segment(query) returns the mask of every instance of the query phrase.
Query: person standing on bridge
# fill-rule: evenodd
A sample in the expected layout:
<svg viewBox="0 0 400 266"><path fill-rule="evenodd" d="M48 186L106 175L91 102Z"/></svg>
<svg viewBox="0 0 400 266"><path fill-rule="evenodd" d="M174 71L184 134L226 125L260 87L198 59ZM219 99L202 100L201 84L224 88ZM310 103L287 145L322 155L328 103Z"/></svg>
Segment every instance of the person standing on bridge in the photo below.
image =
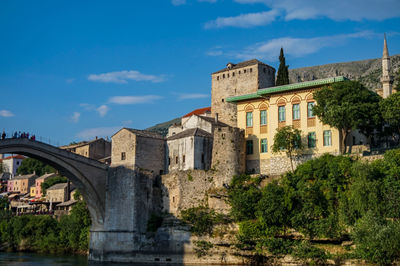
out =
<svg viewBox="0 0 400 266"><path fill-rule="evenodd" d="M4 130L3 131L1 138L4 140L6 138L6 134Z"/></svg>

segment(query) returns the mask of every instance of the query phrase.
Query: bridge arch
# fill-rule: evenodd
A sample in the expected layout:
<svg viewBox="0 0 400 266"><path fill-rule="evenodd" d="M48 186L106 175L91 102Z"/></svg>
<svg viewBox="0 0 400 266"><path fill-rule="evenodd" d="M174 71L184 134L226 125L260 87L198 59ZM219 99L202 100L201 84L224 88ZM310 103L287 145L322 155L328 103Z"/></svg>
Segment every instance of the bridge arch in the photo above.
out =
<svg viewBox="0 0 400 266"><path fill-rule="evenodd" d="M81 192L83 197L87 203L92 220L92 231L102 231L105 217L105 208L106 186L108 170L108 166L95 160L90 159L44 143L27 139L6 139L0 141L0 154L19 154L40 160L58 170L63 175L70 179Z"/></svg>

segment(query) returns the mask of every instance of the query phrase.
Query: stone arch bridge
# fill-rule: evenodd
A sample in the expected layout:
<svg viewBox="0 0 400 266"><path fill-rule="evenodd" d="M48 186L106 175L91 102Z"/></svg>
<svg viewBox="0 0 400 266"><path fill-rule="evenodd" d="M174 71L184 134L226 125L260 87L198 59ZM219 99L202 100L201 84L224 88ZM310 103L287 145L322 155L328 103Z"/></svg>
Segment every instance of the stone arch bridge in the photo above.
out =
<svg viewBox="0 0 400 266"><path fill-rule="evenodd" d="M105 206L106 184L108 172L108 165L99 162L50 145L40 142L27 139L6 139L0 141L0 154L12 154L10 153L25 155L29 157L37 159L53 167L59 171L61 175L65 176L70 179L81 192L88 206L92 219L92 230L97 230L103 228L105 216Z"/></svg>
<svg viewBox="0 0 400 266"><path fill-rule="evenodd" d="M112 167L89 158L37 141L26 139L5 139L0 141L0 154L19 154L34 158L54 167L63 175L70 179L81 192L87 204L92 220L92 226L90 232L89 260L98 261L108 261L131 262L137 260L136 254L141 254L142 240L146 232L147 222L150 215L159 204L154 204L153 189L157 177L148 173L144 174L122 166Z"/></svg>

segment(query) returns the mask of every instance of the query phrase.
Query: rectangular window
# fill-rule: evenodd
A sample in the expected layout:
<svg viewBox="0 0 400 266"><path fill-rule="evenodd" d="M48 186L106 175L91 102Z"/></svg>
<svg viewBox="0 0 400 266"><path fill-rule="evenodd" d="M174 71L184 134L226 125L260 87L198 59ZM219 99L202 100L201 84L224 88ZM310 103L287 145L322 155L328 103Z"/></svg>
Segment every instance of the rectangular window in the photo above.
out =
<svg viewBox="0 0 400 266"><path fill-rule="evenodd" d="M247 112L246 115L246 126L248 127L252 127L253 125L253 113L251 112Z"/></svg>
<svg viewBox="0 0 400 266"><path fill-rule="evenodd" d="M297 120L300 119L300 105L298 104L294 104L293 107L293 120Z"/></svg>
<svg viewBox="0 0 400 266"><path fill-rule="evenodd" d="M261 110L260 113L260 125L267 125L267 111L265 110Z"/></svg>
<svg viewBox="0 0 400 266"><path fill-rule="evenodd" d="M125 152L121 152L121 160L126 160L126 153Z"/></svg>
<svg viewBox="0 0 400 266"><path fill-rule="evenodd" d="M178 156L176 156L175 159L175 163L178 164L179 160Z"/></svg>
<svg viewBox="0 0 400 266"><path fill-rule="evenodd" d="M315 104L315 102L309 102L307 106L307 111L308 109L307 113L309 118L313 118L315 116L312 109Z"/></svg>
<svg viewBox="0 0 400 266"><path fill-rule="evenodd" d="M282 122L286 120L285 117L285 106L279 106L278 110L278 114L279 122Z"/></svg>
<svg viewBox="0 0 400 266"><path fill-rule="evenodd" d="M332 130L325 130L323 133L323 141L324 139L323 143L324 141L323 145L326 146L332 146L331 131Z"/></svg>
<svg viewBox="0 0 400 266"><path fill-rule="evenodd" d="M267 139L261 139L261 153L266 153L268 150L267 143Z"/></svg>
<svg viewBox="0 0 400 266"><path fill-rule="evenodd" d="M184 164L185 162L185 155L183 155L183 160L182 160Z"/></svg>
<svg viewBox="0 0 400 266"><path fill-rule="evenodd" d="M253 141L251 140L247 140L246 143L246 154L253 154Z"/></svg>
<svg viewBox="0 0 400 266"><path fill-rule="evenodd" d="M308 135L308 148L315 148L316 146L316 136L315 132L310 132Z"/></svg>

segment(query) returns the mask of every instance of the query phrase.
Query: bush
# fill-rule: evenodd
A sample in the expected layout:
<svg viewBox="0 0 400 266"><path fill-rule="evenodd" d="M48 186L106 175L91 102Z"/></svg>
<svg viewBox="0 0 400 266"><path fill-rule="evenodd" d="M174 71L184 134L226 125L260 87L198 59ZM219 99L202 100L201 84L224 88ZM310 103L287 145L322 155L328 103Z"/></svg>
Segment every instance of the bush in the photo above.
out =
<svg viewBox="0 0 400 266"><path fill-rule="evenodd" d="M194 241L194 250L198 258L208 255L208 251L213 247L213 244L207 241L199 240L201 241Z"/></svg>
<svg viewBox="0 0 400 266"><path fill-rule="evenodd" d="M292 255L298 258L306 260L310 260L316 264L318 265L325 264L325 263L328 258L328 256L325 251L321 249L311 245L308 241L304 241L299 243L299 244L294 246L292 253Z"/></svg>
<svg viewBox="0 0 400 266"><path fill-rule="evenodd" d="M395 221L385 220L375 215L371 212L369 212L356 223L352 237L356 245L355 253L360 257L368 261L382 265L390 264L396 260L400 259L400 221Z"/></svg>
<svg viewBox="0 0 400 266"><path fill-rule="evenodd" d="M181 211L182 220L187 223L191 225L191 232L195 235L203 235L207 234L212 235L214 225L229 222L229 220L223 214L218 214L213 210L203 206L199 206L197 207L191 208Z"/></svg>

